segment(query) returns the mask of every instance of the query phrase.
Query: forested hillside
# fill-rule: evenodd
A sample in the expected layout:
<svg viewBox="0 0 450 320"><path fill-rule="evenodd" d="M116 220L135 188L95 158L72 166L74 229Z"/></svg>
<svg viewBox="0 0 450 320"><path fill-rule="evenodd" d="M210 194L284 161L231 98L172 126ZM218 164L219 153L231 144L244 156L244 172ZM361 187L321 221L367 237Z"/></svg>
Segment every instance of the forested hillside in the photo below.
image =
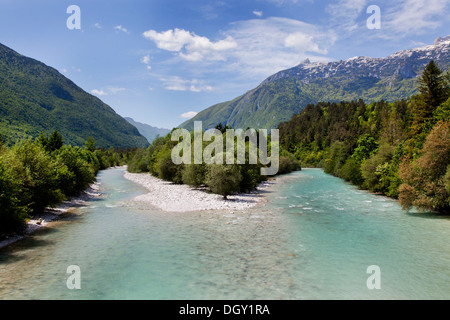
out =
<svg viewBox="0 0 450 320"><path fill-rule="evenodd" d="M43 132L48 135L57 130L63 135L66 142L73 145L82 146L88 137L93 137L99 147L107 148L112 147L143 147L148 146L147 140L139 134L138 130L121 117L110 107L97 98L83 90L56 70L36 60L23 56L0 44L0 132L5 142L12 145L16 140L27 137L36 138Z"/></svg>

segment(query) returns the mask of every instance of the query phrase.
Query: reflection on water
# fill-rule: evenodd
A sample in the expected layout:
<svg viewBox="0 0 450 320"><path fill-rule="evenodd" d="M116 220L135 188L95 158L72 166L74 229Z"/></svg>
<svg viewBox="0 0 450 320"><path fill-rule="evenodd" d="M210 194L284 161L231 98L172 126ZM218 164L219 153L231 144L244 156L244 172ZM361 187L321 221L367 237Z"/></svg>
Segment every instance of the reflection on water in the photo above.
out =
<svg viewBox="0 0 450 320"><path fill-rule="evenodd" d="M135 196L146 192L141 187L123 178L123 169L112 169L101 172L99 179L103 195L83 208L76 209L73 214L28 238L0 251L0 298L5 299L340 299L402 299L431 298L446 299L450 298L449 279L450 249L447 244L450 237L450 220L446 218L419 218L415 215L402 212L395 201L361 191L319 170L309 169L289 175L269 197L269 203L264 206L246 211L166 213L129 201ZM67 268L70 264L81 267L81 290L67 290ZM378 265L381 269L381 290L368 290L366 268L371 265Z"/></svg>

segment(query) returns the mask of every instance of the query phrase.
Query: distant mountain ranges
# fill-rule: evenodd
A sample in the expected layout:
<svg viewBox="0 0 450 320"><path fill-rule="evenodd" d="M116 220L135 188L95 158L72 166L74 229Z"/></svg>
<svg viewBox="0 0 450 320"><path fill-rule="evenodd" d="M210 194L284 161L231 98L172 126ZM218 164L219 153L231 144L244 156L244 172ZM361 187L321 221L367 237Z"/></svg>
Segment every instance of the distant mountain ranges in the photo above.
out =
<svg viewBox="0 0 450 320"><path fill-rule="evenodd" d="M450 67L450 36L436 39L433 45L412 49L397 52L385 58L356 57L344 60L325 63L305 61L293 68L276 73L265 80L256 88L231 101L220 103L210 107L199 113L193 118L183 123L179 126L192 131L194 121L203 121L203 128L214 128L217 124L228 125L234 128L255 128L268 129L276 127L282 122L290 120L293 115L299 113L309 104L315 104L322 101L337 102L348 100L362 99L367 103L384 100L389 102L410 97L416 93L416 80L428 62L433 59L441 69L445 70Z"/></svg>
<svg viewBox="0 0 450 320"><path fill-rule="evenodd" d="M56 70L38 61L21 55L0 43L0 133L5 141L13 144L17 139L25 137L38 137L42 131L48 135L57 129L63 137L65 143L82 146L88 137L94 137L97 147L145 147L149 144L145 137L141 135L137 129L120 116L110 107L94 96L84 91Z"/></svg>
<svg viewBox="0 0 450 320"><path fill-rule="evenodd" d="M436 39L435 44L414 49L400 51L385 58L355 57L350 59L325 63L305 61L293 68L276 73L265 80L256 88L231 101L219 103L201 112L179 126L192 131L194 121L203 121L203 129L213 128L219 123L237 128L255 128L268 129L276 127L304 109L309 104L314 104L323 101L337 102L345 100L363 99L367 103L380 100L391 101L407 98L416 93L416 80L427 63L432 59L445 71L450 65L450 36ZM123 118L99 99L83 90L56 70L38 61L21 55L0 43L0 133L6 142L11 143L22 137L37 137L42 132L49 134L56 130L60 132L66 143L82 146L88 137L94 137L97 147L146 147L157 135L164 136L171 130L157 128L137 122L130 118Z"/></svg>
<svg viewBox="0 0 450 320"><path fill-rule="evenodd" d="M171 132L171 130L167 129L159 128L151 126L150 125L138 122L131 118L127 117L125 117L125 121L126 120L131 124L138 129L138 130L150 143L154 140L159 136L160 137L166 136L167 134Z"/></svg>

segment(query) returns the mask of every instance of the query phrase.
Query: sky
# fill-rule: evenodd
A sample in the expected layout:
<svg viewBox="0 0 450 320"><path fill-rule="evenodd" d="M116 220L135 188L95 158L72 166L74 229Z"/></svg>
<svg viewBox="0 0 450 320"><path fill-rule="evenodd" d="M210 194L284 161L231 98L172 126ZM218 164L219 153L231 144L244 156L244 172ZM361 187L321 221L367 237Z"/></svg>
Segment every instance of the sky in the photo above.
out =
<svg viewBox="0 0 450 320"><path fill-rule="evenodd" d="M119 114L156 127L172 129L201 111L217 103L231 100L256 87L269 76L279 71L296 66L307 58L313 61L331 61L348 59L356 56L385 57L397 51L432 44L435 38L450 35L450 0L404 0L396 1L374 0L338 0L330 1L308 0L241 0L215 1L193 0L38 0L0 0L0 42L21 54L38 60L56 69L86 91L100 98Z"/></svg>

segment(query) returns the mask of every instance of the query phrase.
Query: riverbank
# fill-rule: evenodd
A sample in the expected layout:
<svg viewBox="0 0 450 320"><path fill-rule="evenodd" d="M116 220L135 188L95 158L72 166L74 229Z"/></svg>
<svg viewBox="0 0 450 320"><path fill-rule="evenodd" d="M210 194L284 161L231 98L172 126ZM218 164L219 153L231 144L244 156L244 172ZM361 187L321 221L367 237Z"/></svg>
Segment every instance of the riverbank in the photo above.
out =
<svg viewBox="0 0 450 320"><path fill-rule="evenodd" d="M17 241L18 241L40 229L48 226L49 223L56 220L60 218L66 214L71 210L75 208L83 206L89 200L100 196L99 188L100 188L99 183L95 182L86 190L81 194L79 196L73 197L64 201L54 208L48 208L41 214L35 216L27 222L27 226L24 234L20 235L10 236L5 239L0 240L0 249L10 245Z"/></svg>
<svg viewBox="0 0 450 320"><path fill-rule="evenodd" d="M125 171L124 178L140 185L147 189L148 193L137 197L132 200L150 205L166 212L185 212L196 211L219 210L239 211L249 209L261 204L265 203L267 194L277 185L284 181L289 180L289 176L277 176L259 184L255 190L247 194L241 194L229 196L225 201L222 196L208 192L204 189L196 189L187 185L179 185L156 178L148 174L136 174ZM5 239L0 240L0 249L8 246L18 241L40 229L47 227L49 223L59 219L73 209L85 205L87 201L100 196L99 189L101 185L97 182L93 184L79 196L71 198L61 203L55 208L48 208L44 213L35 216L27 222L27 227L25 232L21 235L10 236ZM126 165L122 167L115 167L126 169Z"/></svg>
<svg viewBox="0 0 450 320"><path fill-rule="evenodd" d="M221 195L219 195L207 192L205 189L196 188L186 185L180 185L157 178L147 173L140 173L140 174L125 172L124 178L139 184L147 189L148 193L135 197L134 201L145 203L166 212L182 212L212 210L245 210L257 206L265 201L265 194L269 192L281 178L273 178L258 185L256 190L246 194L229 195L225 201Z"/></svg>

